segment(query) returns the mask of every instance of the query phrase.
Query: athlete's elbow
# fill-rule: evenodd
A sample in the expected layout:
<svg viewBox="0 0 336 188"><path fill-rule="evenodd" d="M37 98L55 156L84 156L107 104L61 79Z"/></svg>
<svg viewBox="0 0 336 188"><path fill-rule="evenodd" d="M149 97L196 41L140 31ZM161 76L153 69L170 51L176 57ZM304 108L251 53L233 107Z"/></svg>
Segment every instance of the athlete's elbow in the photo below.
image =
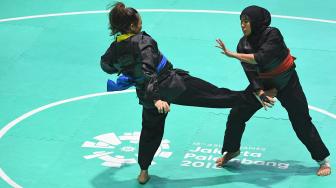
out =
<svg viewBox="0 0 336 188"><path fill-rule="evenodd" d="M109 74L111 74L115 73L115 71L113 67L112 67L108 64L106 64L108 63L102 60L100 62L101 69L105 72Z"/></svg>

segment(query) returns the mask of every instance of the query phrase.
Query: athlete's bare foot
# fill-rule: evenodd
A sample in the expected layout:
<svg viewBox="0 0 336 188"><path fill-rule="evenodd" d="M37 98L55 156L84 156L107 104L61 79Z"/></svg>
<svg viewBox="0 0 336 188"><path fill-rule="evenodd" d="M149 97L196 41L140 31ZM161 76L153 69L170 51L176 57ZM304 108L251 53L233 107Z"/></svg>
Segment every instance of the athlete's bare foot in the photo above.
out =
<svg viewBox="0 0 336 188"><path fill-rule="evenodd" d="M227 162L233 158L238 157L236 156L240 155L240 150L239 150L235 152L228 152L221 157L216 160L216 165L217 167L221 167L224 166Z"/></svg>
<svg viewBox="0 0 336 188"><path fill-rule="evenodd" d="M137 179L139 180L137 181L141 184L143 184L147 183L150 178L150 176L148 174L148 170L141 170L141 171Z"/></svg>
<svg viewBox="0 0 336 188"><path fill-rule="evenodd" d="M323 164L325 165L320 165L320 167L317 171L317 175L320 176L327 176L331 174L331 167L328 165Z"/></svg>

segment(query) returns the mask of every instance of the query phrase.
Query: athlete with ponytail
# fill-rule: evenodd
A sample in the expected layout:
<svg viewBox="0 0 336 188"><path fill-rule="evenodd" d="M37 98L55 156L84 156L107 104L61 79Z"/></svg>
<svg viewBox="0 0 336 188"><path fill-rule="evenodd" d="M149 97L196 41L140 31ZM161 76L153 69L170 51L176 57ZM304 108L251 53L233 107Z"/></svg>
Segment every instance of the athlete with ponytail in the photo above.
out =
<svg viewBox="0 0 336 188"><path fill-rule="evenodd" d="M116 38L101 58L101 67L106 73L113 74L123 74L118 78L117 83L113 83L110 89L111 91L125 89L131 85L135 85L139 103L143 106L142 115L142 127L139 146L138 160L141 170L138 179L139 183L144 184L149 180L148 169L159 146L163 137L165 120L169 111L171 103L181 105L216 108L228 108L246 105L250 103L258 102L256 97L252 92L238 91L234 91L224 88L219 88L210 83L198 78L189 75L188 72L180 69L175 69L171 63L159 50L158 45L154 39L145 32L141 31L142 27L142 23L140 15L134 8L128 8L122 3L118 1L113 7L109 13L109 19L111 34ZM275 101L270 97L265 97L269 100L260 104L270 108Z"/></svg>

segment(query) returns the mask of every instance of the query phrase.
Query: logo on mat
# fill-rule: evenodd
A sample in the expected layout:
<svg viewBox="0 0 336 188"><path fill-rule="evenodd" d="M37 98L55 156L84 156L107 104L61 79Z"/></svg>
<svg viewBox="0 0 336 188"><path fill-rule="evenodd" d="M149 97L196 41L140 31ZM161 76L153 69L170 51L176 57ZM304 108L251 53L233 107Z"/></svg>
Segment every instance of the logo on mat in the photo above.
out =
<svg viewBox="0 0 336 188"><path fill-rule="evenodd" d="M102 161L101 165L104 166L118 168L125 164L133 164L137 163L138 149L138 145L140 136L140 132L134 132L132 133L125 133L122 135L118 136L114 133L108 133L100 135L93 137L94 141L86 141L80 146L84 148L88 148L97 149L90 154L83 156L86 160L93 159L99 159ZM169 151L170 145L169 147L170 141L166 139L162 140L162 141L160 146L155 154L154 159L158 157L163 158L169 158L173 153ZM154 160L151 164L155 164Z"/></svg>

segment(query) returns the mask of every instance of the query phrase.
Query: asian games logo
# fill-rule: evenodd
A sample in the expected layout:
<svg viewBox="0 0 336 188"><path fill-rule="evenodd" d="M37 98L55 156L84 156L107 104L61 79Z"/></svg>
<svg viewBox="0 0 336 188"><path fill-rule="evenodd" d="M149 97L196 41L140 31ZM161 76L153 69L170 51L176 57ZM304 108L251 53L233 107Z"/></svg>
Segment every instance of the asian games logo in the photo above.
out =
<svg viewBox="0 0 336 188"><path fill-rule="evenodd" d="M133 164L137 163L138 151L138 145L140 136L140 132L134 132L132 133L125 133L122 135L118 136L114 133L108 133L100 135L93 137L94 141L85 141L81 147L95 149L91 154L83 156L86 160L94 159L98 159L102 161L101 165L108 167L120 168L122 166L126 164ZM154 159L159 157L162 158L169 158L173 153L169 151L170 145L170 141L166 139L162 140L162 141L160 146L155 154ZM155 164L154 160L151 164Z"/></svg>

